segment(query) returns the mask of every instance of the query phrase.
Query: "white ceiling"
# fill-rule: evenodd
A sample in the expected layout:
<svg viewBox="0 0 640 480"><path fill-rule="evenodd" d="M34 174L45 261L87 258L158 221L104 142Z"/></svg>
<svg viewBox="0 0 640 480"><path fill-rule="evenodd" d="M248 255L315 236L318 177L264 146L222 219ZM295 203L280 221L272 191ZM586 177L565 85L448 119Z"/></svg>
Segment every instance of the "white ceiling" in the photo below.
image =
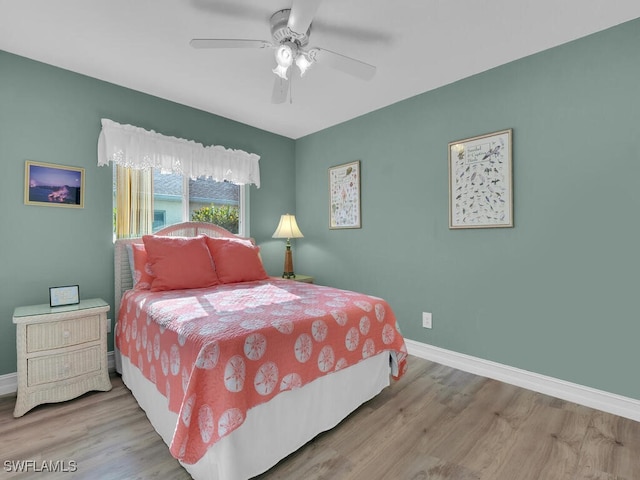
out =
<svg viewBox="0 0 640 480"><path fill-rule="evenodd" d="M241 38L270 40L269 18L275 11L292 6L289 0L0 0L0 49L187 105L294 139L491 68L635 18L640 17L640 0L323 0L314 19L309 46L319 46L378 66L375 78L367 83L318 63L301 80L296 74L292 84L293 103L271 104L275 60L271 49L195 50L188 45L191 38Z"/></svg>

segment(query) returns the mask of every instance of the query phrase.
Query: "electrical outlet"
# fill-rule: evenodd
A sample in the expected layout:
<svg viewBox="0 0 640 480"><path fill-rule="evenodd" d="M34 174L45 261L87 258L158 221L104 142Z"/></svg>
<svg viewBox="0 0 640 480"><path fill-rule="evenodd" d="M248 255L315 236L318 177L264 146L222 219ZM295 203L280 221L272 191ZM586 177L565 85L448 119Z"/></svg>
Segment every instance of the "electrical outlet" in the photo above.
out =
<svg viewBox="0 0 640 480"><path fill-rule="evenodd" d="M422 323L424 328L432 329L432 314L428 312L423 312L422 315Z"/></svg>
<svg viewBox="0 0 640 480"><path fill-rule="evenodd" d="M109 317L107 320L107 333L111 333L112 327L112 321Z"/></svg>

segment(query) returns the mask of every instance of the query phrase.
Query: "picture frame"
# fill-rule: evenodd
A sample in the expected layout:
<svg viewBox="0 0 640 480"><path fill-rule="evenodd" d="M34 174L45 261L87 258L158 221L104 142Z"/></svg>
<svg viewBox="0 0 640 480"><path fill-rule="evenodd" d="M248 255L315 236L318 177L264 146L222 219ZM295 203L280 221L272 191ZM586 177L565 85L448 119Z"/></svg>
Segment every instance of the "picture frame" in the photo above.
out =
<svg viewBox="0 0 640 480"><path fill-rule="evenodd" d="M513 227L512 129L499 131L448 143L449 183L449 229Z"/></svg>
<svg viewBox="0 0 640 480"><path fill-rule="evenodd" d="M68 286L49 287L49 291L50 307L54 307L80 304L79 293L79 285L70 285Z"/></svg>
<svg viewBox="0 0 640 480"><path fill-rule="evenodd" d="M330 229L340 229L361 228L361 175L360 160L335 166L329 168L328 173L329 177Z"/></svg>
<svg viewBox="0 0 640 480"><path fill-rule="evenodd" d="M84 208L85 172L84 168L59 165L55 164L38 162L27 160L25 164L25 175L24 204L29 205L65 207L74 208Z"/></svg>

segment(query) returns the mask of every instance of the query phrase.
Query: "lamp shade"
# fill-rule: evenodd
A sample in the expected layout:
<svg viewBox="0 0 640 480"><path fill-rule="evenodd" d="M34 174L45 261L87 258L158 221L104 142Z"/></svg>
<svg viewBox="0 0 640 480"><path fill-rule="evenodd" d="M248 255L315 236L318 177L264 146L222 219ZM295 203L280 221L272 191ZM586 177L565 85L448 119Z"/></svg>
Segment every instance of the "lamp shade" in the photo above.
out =
<svg viewBox="0 0 640 480"><path fill-rule="evenodd" d="M304 237L297 224L296 219L294 215L286 214L282 214L278 226L271 238L300 238Z"/></svg>

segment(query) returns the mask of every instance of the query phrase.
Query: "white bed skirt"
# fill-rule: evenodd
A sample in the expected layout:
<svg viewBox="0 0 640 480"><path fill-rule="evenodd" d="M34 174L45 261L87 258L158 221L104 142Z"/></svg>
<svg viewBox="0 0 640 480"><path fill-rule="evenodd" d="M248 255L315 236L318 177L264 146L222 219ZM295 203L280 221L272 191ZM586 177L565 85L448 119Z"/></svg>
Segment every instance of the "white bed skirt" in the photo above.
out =
<svg viewBox="0 0 640 480"><path fill-rule="evenodd" d="M300 389L284 392L273 398L270 402L255 407L248 411L246 420L241 427L219 441L195 464L182 464L195 480L245 480L264 472L322 432L332 428L363 403L375 396L390 383L389 352L383 352L351 367L320 378ZM158 392L153 383L144 377L124 355L121 359L121 370L123 381L131 391L153 426L167 444L171 442L178 415L168 410L166 398Z"/></svg>

